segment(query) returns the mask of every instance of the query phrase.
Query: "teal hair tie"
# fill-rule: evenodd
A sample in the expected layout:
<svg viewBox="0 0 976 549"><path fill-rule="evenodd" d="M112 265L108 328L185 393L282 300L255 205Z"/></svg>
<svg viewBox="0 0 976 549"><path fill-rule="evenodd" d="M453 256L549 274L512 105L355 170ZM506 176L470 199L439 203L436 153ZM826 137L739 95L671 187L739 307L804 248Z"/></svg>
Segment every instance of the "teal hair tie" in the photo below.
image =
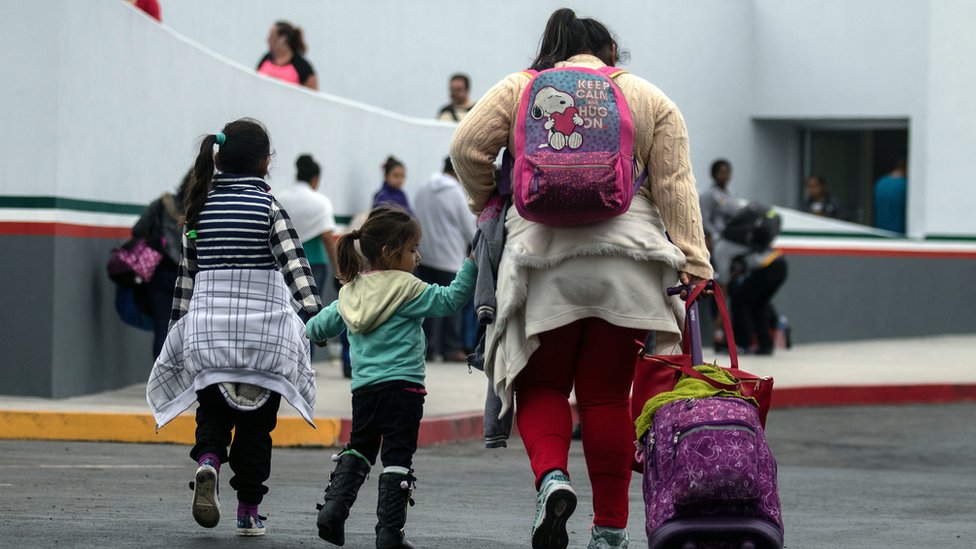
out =
<svg viewBox="0 0 976 549"><path fill-rule="evenodd" d="M215 135L215 139L217 144L219 145L223 145L224 144L226 140L226 135L221 132L217 132Z"/></svg>
<svg viewBox="0 0 976 549"><path fill-rule="evenodd" d="M186 233L188 239L196 239L197 237L197 231L195 230L190 230Z"/></svg>

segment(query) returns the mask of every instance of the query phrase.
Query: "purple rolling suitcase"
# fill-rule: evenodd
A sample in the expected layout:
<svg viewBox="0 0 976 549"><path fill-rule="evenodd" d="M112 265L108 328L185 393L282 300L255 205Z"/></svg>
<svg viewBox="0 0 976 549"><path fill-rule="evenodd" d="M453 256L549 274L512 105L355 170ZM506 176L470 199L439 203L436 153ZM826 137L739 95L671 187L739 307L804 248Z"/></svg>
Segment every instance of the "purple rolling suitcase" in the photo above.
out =
<svg viewBox="0 0 976 549"><path fill-rule="evenodd" d="M650 549L708 549L715 548L754 549L781 549L783 545L783 527L776 479L777 467L764 436L757 409L746 401L736 398L713 397L698 399L684 399L664 405L654 415L653 426L643 440L642 457L644 463L643 484L648 542ZM695 364L703 364L696 313L691 318L691 350Z"/></svg>

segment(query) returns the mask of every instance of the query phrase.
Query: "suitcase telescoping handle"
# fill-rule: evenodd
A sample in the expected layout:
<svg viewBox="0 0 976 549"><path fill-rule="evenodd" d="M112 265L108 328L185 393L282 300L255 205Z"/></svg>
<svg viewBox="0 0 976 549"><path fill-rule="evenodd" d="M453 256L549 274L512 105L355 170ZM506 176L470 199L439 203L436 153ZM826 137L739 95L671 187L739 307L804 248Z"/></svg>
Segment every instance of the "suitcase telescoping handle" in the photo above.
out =
<svg viewBox="0 0 976 549"><path fill-rule="evenodd" d="M703 359L698 300L703 297L707 296L715 300L719 314L726 336L730 361L730 369L738 371L738 359L730 317L727 308L724 295L719 285L713 280L704 280L691 285L680 285L667 289L668 295L678 295L685 291L684 295L686 314L685 329L683 335L683 343L684 353L690 354L695 365L704 364ZM708 289L714 293L710 296L705 293Z"/></svg>
<svg viewBox="0 0 976 549"><path fill-rule="evenodd" d="M687 326L686 335L689 341L692 360L693 365L704 364L699 315L698 299L703 295L702 292L698 292L690 303L686 305L686 322ZM692 298L693 292L693 288L689 285L682 284L674 287L667 288L667 294L671 296L678 295L682 292L686 292L684 299ZM714 288L714 281L710 280L706 282L706 289L710 290Z"/></svg>

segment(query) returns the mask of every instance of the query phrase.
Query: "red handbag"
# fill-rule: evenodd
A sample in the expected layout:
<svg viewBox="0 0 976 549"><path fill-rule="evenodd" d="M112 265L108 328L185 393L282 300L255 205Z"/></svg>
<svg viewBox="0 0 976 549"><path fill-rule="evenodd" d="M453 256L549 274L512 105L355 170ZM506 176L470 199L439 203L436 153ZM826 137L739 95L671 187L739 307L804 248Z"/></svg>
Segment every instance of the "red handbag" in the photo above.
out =
<svg viewBox="0 0 976 549"><path fill-rule="evenodd" d="M684 286L669 289L669 293L675 294L683 290L688 290L685 307L686 316L682 340L682 355L646 355L642 343L636 362L631 401L632 419L636 420L641 413L647 400L662 392L671 391L682 374L704 381L716 388L739 392L742 396L755 398L758 404L761 424L765 427L766 418L771 404L773 378L768 376L758 376L740 369L731 323L724 296L718 283L708 280L697 283L690 289ZM694 366L703 364L698 303L707 287L711 289L728 339L730 367L720 367L737 380L736 384L726 384L711 378L693 369ZM642 465L635 461L633 467L635 471L642 471Z"/></svg>

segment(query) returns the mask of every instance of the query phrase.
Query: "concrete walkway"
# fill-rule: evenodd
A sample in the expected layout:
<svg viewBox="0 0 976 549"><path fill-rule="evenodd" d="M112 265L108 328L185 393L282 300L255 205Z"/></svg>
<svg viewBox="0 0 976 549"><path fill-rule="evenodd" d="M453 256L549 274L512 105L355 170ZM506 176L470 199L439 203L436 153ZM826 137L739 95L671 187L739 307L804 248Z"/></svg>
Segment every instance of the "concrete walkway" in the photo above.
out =
<svg viewBox="0 0 976 549"><path fill-rule="evenodd" d="M919 338L797 345L788 350L780 350L772 357L742 356L739 367L756 374L771 376L775 379L772 414L777 408L820 405L922 403L976 400L976 334ZM194 422L191 409L157 432L145 399L145 385L139 384L118 390L63 399L0 396L0 439L77 440L192 443ZM420 443L426 445L480 438L487 381L483 373L469 370L463 363L428 363L427 384L428 392ZM337 360L316 362L318 394L315 411L317 429L310 428L288 404L282 404L274 440L278 446L340 446L348 430L351 413L349 381L343 378ZM705 360L714 360L714 353L706 350ZM728 366L728 357L720 358L718 363Z"/></svg>

